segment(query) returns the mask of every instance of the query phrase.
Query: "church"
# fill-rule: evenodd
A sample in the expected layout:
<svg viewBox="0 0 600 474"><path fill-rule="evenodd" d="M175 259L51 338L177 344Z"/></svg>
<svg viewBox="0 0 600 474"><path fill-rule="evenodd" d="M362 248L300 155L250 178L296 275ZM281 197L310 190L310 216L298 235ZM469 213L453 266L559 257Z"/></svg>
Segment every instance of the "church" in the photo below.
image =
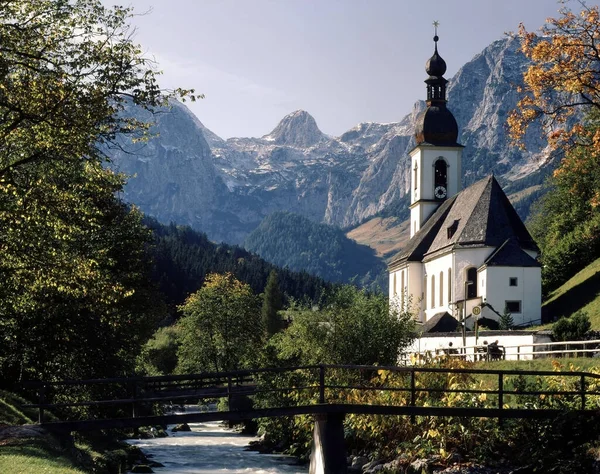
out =
<svg viewBox="0 0 600 474"><path fill-rule="evenodd" d="M435 51L426 64L427 108L418 116L415 128L416 145L410 153L411 180L410 189L410 240L407 246L392 259L389 265L389 302L414 313L417 320L431 331L442 320L462 322L469 328L475 327L476 321L497 321L504 312L510 312L515 326L539 325L541 318L541 267L537 259L539 249L494 176L489 176L462 190L461 162L463 146L458 143L458 125L451 111L447 108L446 91L447 80L443 76L446 71L446 63L437 52L438 34L434 36Z"/></svg>

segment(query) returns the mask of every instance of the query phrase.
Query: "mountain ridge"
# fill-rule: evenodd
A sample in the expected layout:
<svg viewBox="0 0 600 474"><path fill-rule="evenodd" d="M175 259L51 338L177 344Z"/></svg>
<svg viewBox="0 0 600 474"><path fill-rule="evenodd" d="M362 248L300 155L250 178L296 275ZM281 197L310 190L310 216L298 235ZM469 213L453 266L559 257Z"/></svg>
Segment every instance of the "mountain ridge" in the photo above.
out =
<svg viewBox="0 0 600 474"><path fill-rule="evenodd" d="M313 117L307 111L296 111L286 115L272 131L260 138L232 138L224 140L207 130L198 119L194 120L174 107L177 113L170 115L164 114L157 126L160 135L145 163L118 152L112 157L117 166L136 176L126 185L124 197L161 220L186 224L207 233L212 240L239 243L269 215L278 211L294 212L311 220L341 227L350 227L382 211L405 196L409 188L409 152L415 145L413 130L417 115L426 105L419 99L410 111L397 122L384 124L369 122L361 123L337 137L328 136L319 129ZM504 185L529 174L545 160L545 142L532 130L526 137L526 149L522 150L510 145L504 120L518 100L517 86L522 83L522 75L528 65L516 38L505 38L494 42L459 69L448 85L449 106L459 123L459 142L466 146L463 155L464 186L492 171ZM202 135L202 139L162 132L162 128L173 129L181 128ZM194 156L187 170L183 169L184 156ZM170 166L182 168L175 174ZM169 163L164 157L176 159ZM185 212L177 206L187 206Z"/></svg>

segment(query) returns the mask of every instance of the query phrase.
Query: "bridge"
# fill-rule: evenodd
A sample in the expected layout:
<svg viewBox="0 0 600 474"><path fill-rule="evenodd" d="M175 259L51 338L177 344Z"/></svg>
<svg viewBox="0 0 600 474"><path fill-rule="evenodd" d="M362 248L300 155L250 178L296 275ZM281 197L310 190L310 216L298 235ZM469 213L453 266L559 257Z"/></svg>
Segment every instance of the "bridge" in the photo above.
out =
<svg viewBox="0 0 600 474"><path fill-rule="evenodd" d="M594 412L600 407L600 375L583 372L530 371L455 368L318 365L202 374L61 381L57 382L34 381L23 384L37 399L37 403L24 406L38 409L38 423L48 430L64 436L76 431L122 428L222 420L233 422L268 417L311 415L315 417L314 436L310 473L346 473L343 421L346 414L385 415L409 416L413 422L417 416L470 417L497 418L500 424L507 418L554 418L564 411L563 406L534 409L534 404L523 402L542 396L547 400L555 398L579 412ZM476 396L485 395L486 406L474 408L463 407L431 406L431 397L439 399L449 393L461 393ZM163 408L174 405L194 403L204 407L219 401L225 403L220 411L209 411L174 413ZM482 387L453 388L447 381L456 376L469 376L485 382ZM558 376L563 377L566 383L560 386L542 383ZM352 397L371 401L348 403L349 393L373 396ZM537 381L540 388L531 390L525 382ZM384 393L393 394L385 404L380 401ZM61 419L47 416L48 411L60 415Z"/></svg>

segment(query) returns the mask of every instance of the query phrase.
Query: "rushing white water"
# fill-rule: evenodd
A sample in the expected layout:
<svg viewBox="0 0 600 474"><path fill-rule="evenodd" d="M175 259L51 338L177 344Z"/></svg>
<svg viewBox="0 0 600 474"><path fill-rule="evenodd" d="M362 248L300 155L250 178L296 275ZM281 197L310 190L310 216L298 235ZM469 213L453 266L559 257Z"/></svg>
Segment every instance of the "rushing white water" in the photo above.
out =
<svg viewBox="0 0 600 474"><path fill-rule="evenodd" d="M220 422L209 422L207 423L190 423L191 432L169 432L169 437L140 440L128 440L132 444L138 446L147 455L151 455L151 459L164 465L164 468L152 468L156 474L239 474L243 473L270 474L295 474L306 473L309 469L294 465L294 458L278 455L260 454L254 451L246 451L244 447L257 438L238 434L222 426Z"/></svg>

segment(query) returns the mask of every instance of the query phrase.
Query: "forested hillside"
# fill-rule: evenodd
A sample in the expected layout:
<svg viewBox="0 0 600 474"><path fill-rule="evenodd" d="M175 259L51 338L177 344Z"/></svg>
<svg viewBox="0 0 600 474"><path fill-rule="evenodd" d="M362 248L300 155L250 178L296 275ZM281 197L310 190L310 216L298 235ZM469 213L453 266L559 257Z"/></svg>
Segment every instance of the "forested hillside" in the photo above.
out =
<svg viewBox="0 0 600 474"><path fill-rule="evenodd" d="M364 287L374 287L385 288L386 266L375 254L374 250L369 247L361 245L346 237L343 231L335 227L324 224L319 224L299 215L286 212L276 212L267 217L246 239L245 247L276 265L294 270L307 272L333 282L354 282Z"/></svg>
<svg viewBox="0 0 600 474"><path fill-rule="evenodd" d="M321 279L304 272L296 272L286 269L281 269L250 252L240 247L226 244L216 244L208 240L205 234L197 232L186 226L162 225L155 220L147 218L144 223L152 230L154 237L154 244L151 249L153 261L153 278L171 309L171 316L173 316L175 306L183 303L188 295L196 291L204 284L206 276L211 273L232 273L237 279L248 284L256 294L263 293L270 271L277 269L280 290L289 297L311 301L317 301L323 290L331 286Z"/></svg>

